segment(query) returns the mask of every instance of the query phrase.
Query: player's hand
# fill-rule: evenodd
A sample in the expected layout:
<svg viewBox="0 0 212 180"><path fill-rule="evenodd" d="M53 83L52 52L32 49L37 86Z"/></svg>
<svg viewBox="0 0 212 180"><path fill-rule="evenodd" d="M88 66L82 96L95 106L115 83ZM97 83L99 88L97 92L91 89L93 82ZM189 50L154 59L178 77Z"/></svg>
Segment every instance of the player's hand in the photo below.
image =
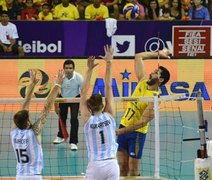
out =
<svg viewBox="0 0 212 180"><path fill-rule="evenodd" d="M121 129L116 129L115 131L116 135L120 135L121 133Z"/></svg>
<svg viewBox="0 0 212 180"><path fill-rule="evenodd" d="M35 69L29 69L30 77L31 83L36 84L38 83L39 79L36 78L37 70Z"/></svg>
<svg viewBox="0 0 212 180"><path fill-rule="evenodd" d="M56 84L62 85L63 81L64 77L63 79L64 75L64 71L60 69L59 71L58 69L58 74L57 74L55 82L56 82Z"/></svg>
<svg viewBox="0 0 212 180"><path fill-rule="evenodd" d="M98 56L100 57L106 61L106 63L108 63L112 62L113 58L113 51L114 51L111 46L107 45L103 47L105 48L104 49L105 55L103 56Z"/></svg>
<svg viewBox="0 0 212 180"><path fill-rule="evenodd" d="M55 112L59 117L60 111L60 109L59 108L55 108Z"/></svg>
<svg viewBox="0 0 212 180"><path fill-rule="evenodd" d="M169 54L170 56L170 54L169 50L167 48L163 48L165 49L159 51L159 53L160 57L165 58L170 58Z"/></svg>
<svg viewBox="0 0 212 180"><path fill-rule="evenodd" d="M88 60L87 61L87 65L88 69L92 70L94 68L99 64L97 63L95 64L94 60L95 62L95 56L89 56Z"/></svg>

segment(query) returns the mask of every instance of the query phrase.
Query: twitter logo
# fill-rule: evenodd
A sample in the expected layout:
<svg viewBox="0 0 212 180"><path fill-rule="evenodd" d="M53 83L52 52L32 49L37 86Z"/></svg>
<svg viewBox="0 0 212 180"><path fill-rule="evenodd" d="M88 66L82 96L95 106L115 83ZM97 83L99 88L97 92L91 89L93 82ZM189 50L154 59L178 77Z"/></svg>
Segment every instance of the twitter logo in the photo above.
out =
<svg viewBox="0 0 212 180"><path fill-rule="evenodd" d="M129 41L125 41L122 43L116 42L117 52L118 53L123 53L127 51L129 47L130 43Z"/></svg>
<svg viewBox="0 0 212 180"><path fill-rule="evenodd" d="M133 35L114 35L113 37L112 35L111 42L112 47L114 50L114 56L117 56L120 57L118 56L122 57L120 56L126 57L130 57L134 56L135 52L135 36Z"/></svg>

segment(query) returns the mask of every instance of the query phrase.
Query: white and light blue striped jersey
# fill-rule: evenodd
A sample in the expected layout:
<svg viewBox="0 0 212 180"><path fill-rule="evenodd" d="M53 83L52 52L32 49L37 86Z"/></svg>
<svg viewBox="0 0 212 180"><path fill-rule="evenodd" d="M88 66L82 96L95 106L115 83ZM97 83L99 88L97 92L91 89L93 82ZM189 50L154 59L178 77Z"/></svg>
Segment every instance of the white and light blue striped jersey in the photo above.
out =
<svg viewBox="0 0 212 180"><path fill-rule="evenodd" d="M16 155L17 161L16 171L16 175L20 176L24 176L37 175L41 174L43 167L43 153L41 144L38 143L35 135L33 130L29 129L21 130L17 128L13 128L15 129L12 129L10 134L13 148Z"/></svg>
<svg viewBox="0 0 212 180"><path fill-rule="evenodd" d="M116 136L115 131L116 127L116 123L112 116L108 113L104 112L103 113L96 115L92 115L87 121L84 126L84 131L85 135L89 161L95 161L102 160L110 158L115 158L116 156L118 144L116 142Z"/></svg>

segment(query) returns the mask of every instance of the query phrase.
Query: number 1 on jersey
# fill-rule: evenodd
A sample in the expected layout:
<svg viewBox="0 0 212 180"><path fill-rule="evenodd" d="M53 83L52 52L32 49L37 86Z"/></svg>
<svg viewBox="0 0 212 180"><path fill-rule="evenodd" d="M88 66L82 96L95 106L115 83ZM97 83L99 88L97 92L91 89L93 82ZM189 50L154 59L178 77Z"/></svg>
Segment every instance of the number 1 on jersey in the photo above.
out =
<svg viewBox="0 0 212 180"><path fill-rule="evenodd" d="M103 130L101 131L99 131L99 133L101 137L101 143L104 144L105 144L105 142Z"/></svg>

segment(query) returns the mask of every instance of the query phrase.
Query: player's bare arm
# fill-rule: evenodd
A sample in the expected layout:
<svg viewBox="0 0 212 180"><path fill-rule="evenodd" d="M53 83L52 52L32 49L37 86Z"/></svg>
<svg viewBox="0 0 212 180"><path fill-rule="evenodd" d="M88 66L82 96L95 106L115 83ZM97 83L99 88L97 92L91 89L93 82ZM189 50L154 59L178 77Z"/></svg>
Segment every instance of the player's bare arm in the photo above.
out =
<svg viewBox="0 0 212 180"><path fill-rule="evenodd" d="M145 78L144 65L143 59L144 60L154 58L160 57L161 58L169 58L169 53L168 49L164 48L166 49L161 50L158 52L143 52L135 54L135 59L134 66L136 74L138 81L143 80L141 79Z"/></svg>
<svg viewBox="0 0 212 180"><path fill-rule="evenodd" d="M63 77L64 73L63 70L59 70L58 73L55 86L54 87L48 97L45 103L44 108L42 111L40 116L38 120L33 124L32 128L35 133L37 136L40 135L42 130L44 126L47 121L47 117L56 98L63 82Z"/></svg>
<svg viewBox="0 0 212 180"><path fill-rule="evenodd" d="M143 127L147 125L147 123L151 121L154 117L154 103L150 103L146 109L145 110L142 116L139 121L134 124L127 127L126 127L119 129L116 130L116 134L118 135L127 133L135 131L138 129Z"/></svg>
<svg viewBox="0 0 212 180"><path fill-rule="evenodd" d="M84 81L82 85L81 92L80 103L80 107L81 117L84 122L86 122L87 118L90 114L89 110L88 110L86 102L87 100L87 96L90 85L90 82L92 74L93 69L99 64L97 62L95 65L95 58L94 56L90 56L87 61L87 70L86 72Z"/></svg>
<svg viewBox="0 0 212 180"><path fill-rule="evenodd" d="M29 70L30 76L30 83L27 89L26 95L24 101L22 105L22 109L24 110L28 110L29 109L30 101L32 97L33 92L36 84L37 84L38 80L37 78L36 80L36 71L35 69L31 69Z"/></svg>
<svg viewBox="0 0 212 180"><path fill-rule="evenodd" d="M113 50L111 46L106 45L104 48L105 56L100 56L101 58L105 60L106 64L105 82L105 106L104 110L105 112L109 112L112 115L114 115L114 109L113 107L114 103L114 99L112 91L112 86L111 88L112 82L112 66L113 54Z"/></svg>

